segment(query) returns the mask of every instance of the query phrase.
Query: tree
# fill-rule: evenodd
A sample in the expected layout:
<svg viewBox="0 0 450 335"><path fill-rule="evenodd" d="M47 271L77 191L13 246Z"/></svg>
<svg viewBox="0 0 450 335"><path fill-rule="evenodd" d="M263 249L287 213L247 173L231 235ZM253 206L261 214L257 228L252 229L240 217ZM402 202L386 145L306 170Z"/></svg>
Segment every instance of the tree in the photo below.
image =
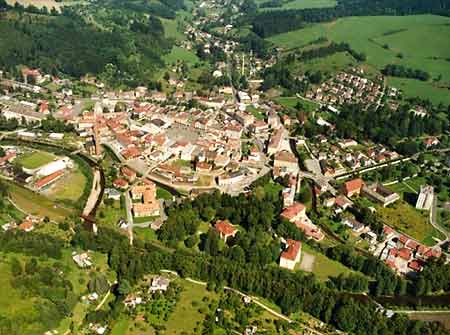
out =
<svg viewBox="0 0 450 335"><path fill-rule="evenodd" d="M132 288L129 281L127 279L123 279L120 283L118 288L118 292L122 295L125 296L129 294L131 292Z"/></svg>

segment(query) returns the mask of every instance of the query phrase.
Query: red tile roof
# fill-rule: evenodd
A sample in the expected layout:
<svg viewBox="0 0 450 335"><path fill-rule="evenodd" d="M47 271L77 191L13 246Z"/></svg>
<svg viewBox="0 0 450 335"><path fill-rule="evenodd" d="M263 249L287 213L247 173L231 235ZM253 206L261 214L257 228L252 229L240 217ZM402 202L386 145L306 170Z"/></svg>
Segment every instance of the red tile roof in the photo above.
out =
<svg viewBox="0 0 450 335"><path fill-rule="evenodd" d="M214 226L217 231L225 236L234 235L237 231L229 222L228 220L220 220L216 222L215 226Z"/></svg>
<svg viewBox="0 0 450 335"><path fill-rule="evenodd" d="M400 249L398 253L399 257L405 259L405 260L409 260L411 257L411 250L410 250L406 248L401 248L403 249Z"/></svg>
<svg viewBox="0 0 450 335"><path fill-rule="evenodd" d="M128 186L128 182L125 180L121 178L117 178L119 179L114 180L113 185L116 187L120 188L124 188Z"/></svg>
<svg viewBox="0 0 450 335"><path fill-rule="evenodd" d="M301 242L294 240L289 239L287 240L288 248L284 251L282 252L280 257L283 258L291 260L295 260L297 258L298 254L301 250Z"/></svg>
<svg viewBox="0 0 450 335"><path fill-rule="evenodd" d="M409 262L408 267L412 269L413 270L418 272L422 270L422 266L420 262L416 260L412 260L414 261Z"/></svg>
<svg viewBox="0 0 450 335"><path fill-rule="evenodd" d="M392 229L392 228L388 226L384 226L383 231L385 235L388 235L394 233L394 229Z"/></svg>
<svg viewBox="0 0 450 335"><path fill-rule="evenodd" d="M363 184L363 180L359 178L352 180L345 183L344 186L346 194L352 193L353 192L358 191L362 188Z"/></svg>
<svg viewBox="0 0 450 335"><path fill-rule="evenodd" d="M297 202L292 205L284 209L282 213L281 214L282 217L288 220L292 220L293 219L301 212L305 210L305 206L301 203L300 203Z"/></svg>
<svg viewBox="0 0 450 335"><path fill-rule="evenodd" d="M63 170L59 170L39 180L35 183L36 188L40 189L40 188L44 187L57 179L61 176L62 176L64 172Z"/></svg>

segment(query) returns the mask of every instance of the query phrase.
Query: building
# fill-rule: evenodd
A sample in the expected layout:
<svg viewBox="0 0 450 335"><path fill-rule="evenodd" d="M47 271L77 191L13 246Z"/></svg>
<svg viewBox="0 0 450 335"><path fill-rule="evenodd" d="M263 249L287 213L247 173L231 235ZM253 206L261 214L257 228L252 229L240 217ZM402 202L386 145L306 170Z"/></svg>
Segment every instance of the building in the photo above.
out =
<svg viewBox="0 0 450 335"><path fill-rule="evenodd" d="M280 257L279 266L291 270L295 269L295 265L299 262L301 254L301 248L302 246L300 241L299 241L288 239L286 242L287 248L281 253Z"/></svg>
<svg viewBox="0 0 450 335"><path fill-rule="evenodd" d="M284 209L282 213L281 212L281 217L291 222L294 222L303 218L306 216L306 207L301 203L295 202L294 204Z"/></svg>
<svg viewBox="0 0 450 335"><path fill-rule="evenodd" d="M160 277L162 276L157 276L152 279L152 282L150 287L149 290L150 293L160 292L164 292L167 291L168 287L169 287L170 281L168 278Z"/></svg>
<svg viewBox="0 0 450 335"><path fill-rule="evenodd" d="M420 193L417 200L416 204L416 208L422 210L430 210L433 203L434 197L434 190L433 186L426 185L422 185L420 188Z"/></svg>
<svg viewBox="0 0 450 335"><path fill-rule="evenodd" d="M297 172L299 168L298 166L298 162L294 154L288 151L284 150L275 154L274 163L274 167L276 168L280 168L285 169L290 172Z"/></svg>
<svg viewBox="0 0 450 335"><path fill-rule="evenodd" d="M149 181L142 185L136 185L131 188L131 193L133 200L139 200L139 202L133 203L133 212L135 217L145 217L156 216L160 214L160 205L156 197L156 186L153 182Z"/></svg>
<svg viewBox="0 0 450 335"><path fill-rule="evenodd" d="M59 179L64 175L64 170L59 170L36 181L34 185L37 190L41 190L46 187L57 181Z"/></svg>
<svg viewBox="0 0 450 335"><path fill-rule="evenodd" d="M230 237L234 237L238 231L228 220L221 220L217 221L214 227L218 233L221 239L223 239L226 243L226 240Z"/></svg>
<svg viewBox="0 0 450 335"><path fill-rule="evenodd" d="M83 252L85 253L77 254L75 253L72 257L72 258L77 265L81 268L84 268L91 267L93 264L89 255L87 252Z"/></svg>
<svg viewBox="0 0 450 335"><path fill-rule="evenodd" d="M355 195L360 195L361 191L362 188L364 183L362 179L358 178L353 180L345 182L343 189L344 194L348 197L351 197Z"/></svg>
<svg viewBox="0 0 450 335"><path fill-rule="evenodd" d="M369 186L364 185L362 189L363 195L383 205L383 207L386 207L400 199L400 195L390 190L379 183L375 183Z"/></svg>

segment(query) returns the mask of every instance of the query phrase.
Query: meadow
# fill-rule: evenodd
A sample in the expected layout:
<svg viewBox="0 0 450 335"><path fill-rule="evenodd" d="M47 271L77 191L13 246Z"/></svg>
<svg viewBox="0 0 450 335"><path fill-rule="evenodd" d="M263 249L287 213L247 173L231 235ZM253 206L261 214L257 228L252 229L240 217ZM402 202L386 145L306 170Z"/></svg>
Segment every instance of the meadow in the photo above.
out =
<svg viewBox="0 0 450 335"><path fill-rule="evenodd" d="M14 204L16 206L21 210L29 214L41 217L47 217L51 220L58 221L58 222L63 221L72 214L74 214L74 211L56 204L49 199L39 194L33 192L16 184L7 181L8 187L8 193L10 198Z"/></svg>
<svg viewBox="0 0 450 335"><path fill-rule="evenodd" d="M384 223L399 231L407 234L417 240L429 246L436 244L434 238L443 239L443 235L432 226L429 222L428 212L417 210L410 205L403 201L398 201L390 207L383 208L378 206L377 211Z"/></svg>
<svg viewBox="0 0 450 335"><path fill-rule="evenodd" d="M335 7L338 1L332 0L293 0L289 1L289 0L283 3L281 7L268 8L260 8L260 11L282 10L291 9L298 9L317 8ZM268 1L266 0L258 0L256 3L261 4Z"/></svg>
<svg viewBox="0 0 450 335"><path fill-rule="evenodd" d="M441 87L450 85L450 64L448 60L450 56L450 18L431 15L410 16L347 17L329 23L315 24L303 29L276 35L268 39L275 44L287 49L304 47L321 37L326 37L329 41L340 42L347 42L355 51L364 53L367 57L366 63L380 69L389 64L397 64L416 69L424 70L431 75L433 82L421 82L414 80L394 79L390 82L396 84L402 84L402 88L406 94L415 96L419 93L437 103L441 101L450 103L450 96L447 89Z"/></svg>

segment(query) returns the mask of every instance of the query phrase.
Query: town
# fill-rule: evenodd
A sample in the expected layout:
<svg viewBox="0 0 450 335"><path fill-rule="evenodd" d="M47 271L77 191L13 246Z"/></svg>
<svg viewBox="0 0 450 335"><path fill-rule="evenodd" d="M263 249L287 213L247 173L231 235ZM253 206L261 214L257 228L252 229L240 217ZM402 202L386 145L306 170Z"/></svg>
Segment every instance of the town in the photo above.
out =
<svg viewBox="0 0 450 335"><path fill-rule="evenodd" d="M145 31L140 20L148 20L165 31L170 20L173 49L184 57L164 61L157 80L145 83L107 63L105 73L85 73L78 77L47 69L32 62L0 70L0 269L13 279L6 281L12 292L32 297L44 308L28 327L20 328L23 334L144 334L363 334L370 323L353 324L346 315L357 314L380 329L412 329L416 324L419 333L445 334L441 323L413 319L421 311L444 310L448 305L448 269L450 265L450 155L446 107L406 97L402 89L360 61L330 73L294 73L295 50L271 46L258 36L243 37L239 22L245 22L251 10L245 2L214 0L178 8L174 17L143 16L130 4L133 16L104 11L82 4L65 16L86 14L100 26L117 28L119 20L130 20L133 33ZM5 329L0 310L0 334ZM305 44L306 49L323 40ZM138 84L126 86L125 79Z"/></svg>

